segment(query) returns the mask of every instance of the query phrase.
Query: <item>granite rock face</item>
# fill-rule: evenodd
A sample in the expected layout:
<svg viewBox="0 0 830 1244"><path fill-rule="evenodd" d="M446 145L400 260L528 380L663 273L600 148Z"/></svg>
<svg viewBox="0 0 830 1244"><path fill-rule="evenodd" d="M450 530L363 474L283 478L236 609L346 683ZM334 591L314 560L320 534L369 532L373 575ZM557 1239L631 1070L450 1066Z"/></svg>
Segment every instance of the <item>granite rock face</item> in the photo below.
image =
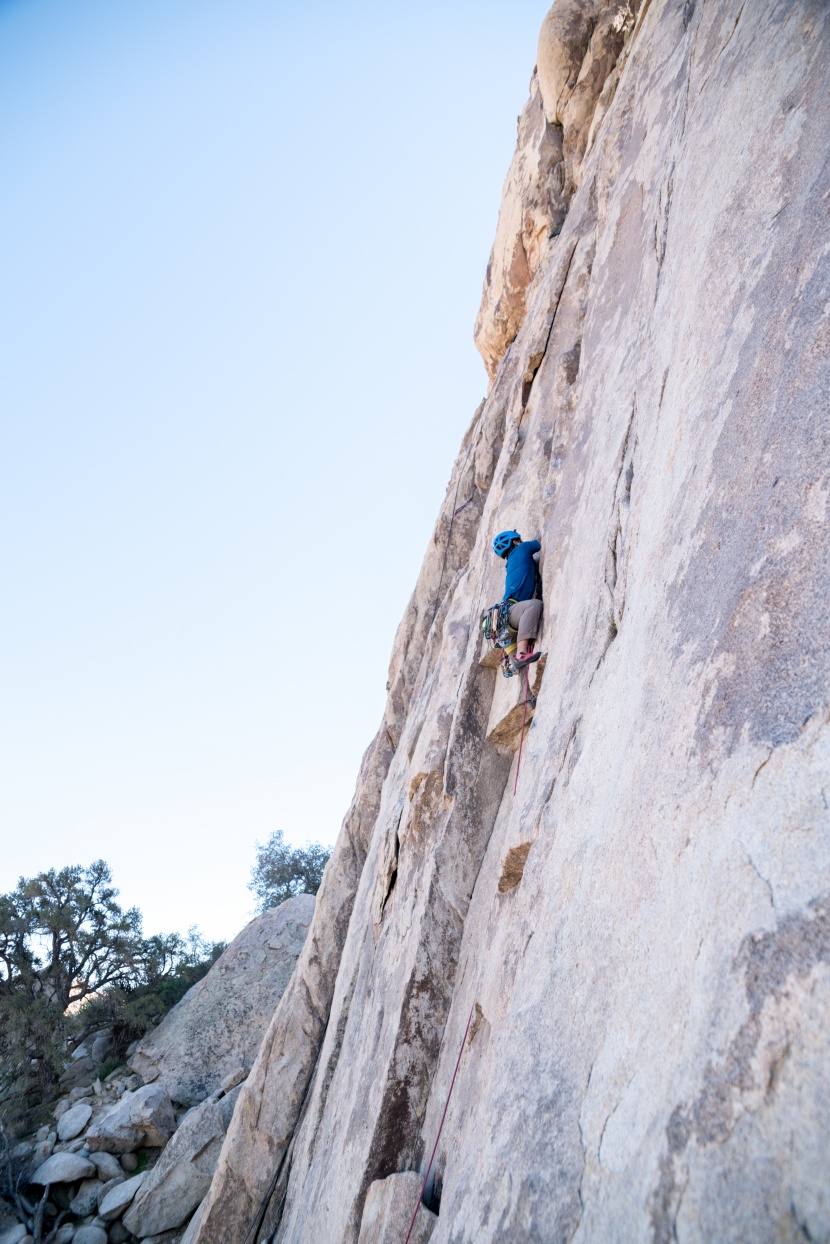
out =
<svg viewBox="0 0 830 1244"><path fill-rule="evenodd" d="M197 983L148 1036L142 1039L129 1064L147 1084L159 1080L165 1084L174 1103L194 1105L218 1089L225 1075L251 1066L278 1001L292 973L314 912L315 898L304 893L250 921L201 981Z"/></svg>
<svg viewBox="0 0 830 1244"><path fill-rule="evenodd" d="M822 0L657 0L631 4L562 0L546 21L531 102L537 121L520 128L521 199L568 209L543 242L507 331L494 330L482 349L494 380L464 439L437 525L392 653L387 708L322 886L308 937L237 1104L193 1244L357 1243L367 1207L369 1231L382 1181L425 1169L447 1110L425 1198L436 1215L432 1244L793 1241L830 1239L826 1160L830 1121L830 549L830 243L830 7ZM494 532L509 526L542 540L543 650L518 771L523 688L501 678L481 647L479 612L502 594L503 568L489 548ZM540 118L562 130L562 166L540 158ZM450 523L456 484L474 501Z"/></svg>

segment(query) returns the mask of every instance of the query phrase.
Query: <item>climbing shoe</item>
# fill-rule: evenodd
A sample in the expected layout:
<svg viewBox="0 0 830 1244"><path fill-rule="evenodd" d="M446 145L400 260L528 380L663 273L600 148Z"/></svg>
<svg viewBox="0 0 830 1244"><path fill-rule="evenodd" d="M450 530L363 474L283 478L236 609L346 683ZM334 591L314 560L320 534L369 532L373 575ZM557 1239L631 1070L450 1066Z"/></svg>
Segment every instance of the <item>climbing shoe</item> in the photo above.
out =
<svg viewBox="0 0 830 1244"><path fill-rule="evenodd" d="M530 665L538 660L542 654L537 651L521 654L513 657L514 667L520 671L526 668Z"/></svg>

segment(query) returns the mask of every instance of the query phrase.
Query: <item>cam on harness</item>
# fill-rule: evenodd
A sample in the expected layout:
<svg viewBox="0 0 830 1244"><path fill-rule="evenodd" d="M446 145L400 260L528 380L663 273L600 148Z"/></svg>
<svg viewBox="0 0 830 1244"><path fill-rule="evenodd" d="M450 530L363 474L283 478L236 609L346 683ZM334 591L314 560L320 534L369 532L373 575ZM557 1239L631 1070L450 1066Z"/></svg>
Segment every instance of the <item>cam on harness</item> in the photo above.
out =
<svg viewBox="0 0 830 1244"><path fill-rule="evenodd" d="M500 666L502 675L509 678L517 672L510 659L512 653L516 651L518 630L509 625L509 611L512 604L517 603L513 598L509 598L492 606L482 614L481 625L483 634L490 650L498 649L502 651Z"/></svg>

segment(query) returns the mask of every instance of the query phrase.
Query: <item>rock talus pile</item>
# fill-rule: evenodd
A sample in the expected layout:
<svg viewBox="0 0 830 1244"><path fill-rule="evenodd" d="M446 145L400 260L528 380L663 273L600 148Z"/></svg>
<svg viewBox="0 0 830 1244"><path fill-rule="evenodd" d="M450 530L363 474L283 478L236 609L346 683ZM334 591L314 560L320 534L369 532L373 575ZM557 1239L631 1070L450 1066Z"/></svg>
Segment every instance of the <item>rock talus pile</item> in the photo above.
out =
<svg viewBox="0 0 830 1244"><path fill-rule="evenodd" d="M830 7L822 0L558 0L543 27L536 72L507 186L476 333L493 382L467 433L392 657L386 718L368 753L299 960L244 1084L194 1236L194 1244L400 1242L401 1197L417 1199L470 1013L472 1020L417 1228L434 1243L670 1241L767 1242L830 1239L826 1152L830 1128L830 547L828 538L830 346ZM537 670L516 795L518 679L503 680L482 651L478 614L501 595L504 569L489 549L493 533L512 526L542 542L545 668ZM473 501L450 522L457 484Z"/></svg>
<svg viewBox="0 0 830 1244"><path fill-rule="evenodd" d="M144 1086L141 1075L122 1066L100 1081L98 1052L83 1053L71 1063L73 1088L54 1108L55 1131L46 1124L31 1141L21 1142L10 1154L3 1182L26 1193L16 1201L18 1215L28 1219L0 1233L0 1244L32 1244L28 1228L50 1244L136 1244L137 1240L155 1244L191 1244L198 1220L197 1209L208 1191L231 1115L267 1024L266 1015L274 1009L300 951L314 911L315 898L303 894L254 919L206 974L143 1042L135 1058L154 1081ZM198 1094L198 1103L188 1110L175 1108ZM40 1204L40 1227L33 1206ZM251 1001L242 1020L245 996ZM188 1039L197 1031L202 1040Z"/></svg>

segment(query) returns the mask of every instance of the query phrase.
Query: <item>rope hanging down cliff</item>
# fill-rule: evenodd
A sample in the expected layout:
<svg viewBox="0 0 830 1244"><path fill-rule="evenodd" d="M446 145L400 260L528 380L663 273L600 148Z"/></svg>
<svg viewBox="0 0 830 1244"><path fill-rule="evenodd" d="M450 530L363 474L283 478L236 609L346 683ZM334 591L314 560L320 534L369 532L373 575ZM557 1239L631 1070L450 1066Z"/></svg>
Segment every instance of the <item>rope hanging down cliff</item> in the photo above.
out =
<svg viewBox="0 0 830 1244"><path fill-rule="evenodd" d="M470 1012L453 1074L447 1095L435 1142L416 1204L404 1244L408 1244L413 1231L426 1186L435 1156L446 1116L450 1100L468 1035L475 1007L473 1002Z"/></svg>

